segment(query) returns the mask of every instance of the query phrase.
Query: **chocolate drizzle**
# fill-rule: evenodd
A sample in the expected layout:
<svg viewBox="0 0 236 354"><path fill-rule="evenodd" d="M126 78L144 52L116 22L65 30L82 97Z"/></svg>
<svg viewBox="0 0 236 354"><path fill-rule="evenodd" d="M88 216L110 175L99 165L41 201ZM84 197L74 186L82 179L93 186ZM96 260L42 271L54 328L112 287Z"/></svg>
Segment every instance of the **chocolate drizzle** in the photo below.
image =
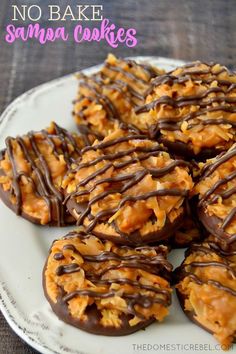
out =
<svg viewBox="0 0 236 354"><path fill-rule="evenodd" d="M235 255L235 252L225 252L220 249L214 242L208 242L201 244L192 244L186 253L186 257L194 254L199 257L202 253L207 255L212 254L216 254L222 258L222 261L212 261L208 260L202 261L195 261L188 263L185 260L180 267L175 270L176 277L178 281L182 280L186 277L188 277L194 282L200 285L205 285L203 284L211 285L223 291L228 292L231 296L236 296L236 290L224 285L218 281L211 279L204 280L195 274L195 270L198 268L211 267L220 267L224 269L234 280L236 276L236 273L230 262L226 257L229 257Z"/></svg>
<svg viewBox="0 0 236 354"><path fill-rule="evenodd" d="M223 154L223 153L217 157L216 158L215 162L207 164L203 167L202 172L201 174L203 178L209 177L219 166L230 159L236 155L236 148L231 148L227 153Z"/></svg>
<svg viewBox="0 0 236 354"><path fill-rule="evenodd" d="M108 91L118 92L122 95L123 99L127 101L131 108L135 107L144 102L145 96L150 80L158 74L151 66L138 64L133 61L121 59L121 63L112 65L106 62L103 69L100 72L88 77L84 75L79 75L81 80L79 84L81 89L87 88L89 93L88 95L84 95L80 88L79 96L75 103L86 99L91 102L94 102L101 105L106 113L106 118L111 121L118 121L123 127L128 128L134 131L139 131L138 128L123 121L122 115L115 103L108 96L108 94L104 94L104 87ZM82 122L86 122L86 116L85 112L87 105L86 104L78 111L74 112L75 115L79 117ZM146 75L146 79L141 78L140 75L132 73L129 69L133 67L139 69ZM86 125L87 133L93 134L94 129ZM128 69L122 68L122 63L128 65ZM81 123L77 126L81 129ZM114 78L114 76L119 76L119 78ZM84 126L82 123L82 130Z"/></svg>
<svg viewBox="0 0 236 354"><path fill-rule="evenodd" d="M234 169L233 172L229 173L225 178L221 178L217 180L213 186L206 191L203 195L199 196L199 202L198 204L199 208L207 208L208 205L212 204L217 203L218 199L222 199L222 201L226 200L236 193L236 188L234 187L227 189L227 183L235 179L236 177L236 172ZM201 179L202 180L209 177L223 164L236 156L236 147L234 146L227 152L217 157L213 163L207 163L202 170ZM233 208L224 219L220 218L221 225L220 227L224 232L230 225L233 221L236 214L236 208ZM228 239L231 242L236 239L236 234L229 234ZM223 191L217 191L220 187Z"/></svg>
<svg viewBox="0 0 236 354"><path fill-rule="evenodd" d="M103 222L122 208L128 202L134 203L138 201L145 200L152 197L165 196L179 196L185 198L189 191L176 188L154 190L147 193L141 193L135 196L124 193L144 179L149 173L154 179L159 178L171 172L178 166L190 166L190 163L182 160L170 161L168 165L162 168L146 168L142 165L142 169L138 168L137 172L127 173L119 173L113 177L103 178L97 178L110 169L115 170L121 169L135 162L139 162L143 161L151 156L157 156L163 153L163 148L158 144L148 146L137 146L133 148L126 148L119 149L113 154L106 150L106 148L125 142L129 142L138 139L146 140L146 136L133 134L112 140L105 141L92 146L86 147L82 150L82 155L91 150L97 151L102 151L102 155L85 163L81 162L75 169L76 172L91 166L95 166L101 161L106 162L104 166L97 168L94 173L90 174L79 182L75 191L69 194L66 198L65 203L74 199L74 208L79 215L77 218L77 225L83 225L86 217L91 221L85 230L90 233L99 222ZM94 204L113 194L122 194L122 198L114 208L106 209L99 212L95 215L91 215L91 209ZM91 198L87 205L81 213L79 202L77 207L77 198L89 194L94 191L97 186L106 183L111 184L111 187ZM120 236L128 240L131 235L127 235L120 230L114 222L112 224L114 228ZM135 234L133 236L134 243L141 243L142 239ZM119 159L128 156L130 158L120 162ZM93 182L91 186L86 188L86 186L89 182Z"/></svg>
<svg viewBox="0 0 236 354"><path fill-rule="evenodd" d="M76 158L80 156L80 150L73 136L53 122L53 125L55 132L52 134L45 130L38 132L30 132L23 137L18 137L14 138L8 137L6 140L6 154L8 155L12 169L12 182L11 193L15 198L16 202L16 206L15 210L18 215L22 214L23 210L22 208L23 204L21 185L21 180L23 175L32 186L36 196L43 198L47 205L49 214L49 223L55 223L59 226L65 225L65 209L62 203L64 197L62 191L57 187L53 183L50 170L44 155L40 151L37 141L37 135L40 134L41 140L46 142L50 146L52 154L59 160L59 155L63 154L68 170L71 164L74 160L73 156ZM17 143L22 152L24 161L29 164L31 171L30 173L25 173L18 170L14 151L12 144L14 140ZM61 143L60 149L59 151L53 139L58 139ZM68 148L68 144L73 145L74 152L70 153ZM31 148L25 143L25 138L29 141ZM36 178L33 178L30 174L34 174Z"/></svg>
<svg viewBox="0 0 236 354"><path fill-rule="evenodd" d="M181 73L175 76L172 72L158 77L152 81L148 94L152 93L155 87L166 84L172 86L175 84L183 85L190 80L194 82L209 85L214 82L217 82L217 86L208 88L203 92L197 95L185 96L181 96L176 98L172 98L169 96L163 96L149 103L143 105L135 109L136 114L147 112L156 108L161 105L167 105L176 108L180 108L193 105L198 107L198 109L181 117L175 118L171 116L163 118L159 118L154 127L150 127L149 132L152 138L162 129L171 131L180 130L182 123L192 121L188 125L187 129L190 129L199 124L206 125L212 125L229 124L233 127L236 127L236 121L223 118L216 118L208 119L205 115L210 112L217 112L219 111L232 113L236 113L236 98L227 96L236 89L236 84L228 80L221 80L219 75L225 71L227 71L229 75L235 76L235 73L231 73L224 67L217 72L212 71L213 64L207 64L209 69L203 70L191 70L184 68ZM216 93L217 97L207 98L211 93ZM195 62L188 67L193 68L196 64ZM211 77L207 77L208 74Z"/></svg>
<svg viewBox="0 0 236 354"><path fill-rule="evenodd" d="M163 269L163 267L169 271L171 271L171 267L168 261L163 258L163 253L152 257L148 256L148 257L143 254L136 254L127 256L127 255L122 256L116 253L112 252L104 251L96 255L83 255L78 251L74 245L69 243L63 247L63 251L69 250L78 255L82 257L87 262L99 262L114 261L118 261L119 263L124 262L123 264L128 267L131 266L141 269L147 270L148 269L150 273L158 274L160 273L159 264ZM135 248L135 251L138 252L138 248ZM127 248L127 250L132 250L131 248ZM108 269L106 266L105 273Z"/></svg>
<svg viewBox="0 0 236 354"><path fill-rule="evenodd" d="M153 285L147 284L125 277L114 277L113 272L120 270L124 270L131 268L138 270L142 270L168 279L172 268L171 264L166 259L167 250L164 246L154 247L146 247L149 250L155 251L155 255L150 256L144 253L145 247L130 248L125 246L126 250L134 253L127 256L127 252L124 255L118 254L124 247L117 248L112 251L102 251L95 255L87 255L79 251L78 243L78 239L82 241L86 238L89 245L89 238L94 236L87 234L74 231L69 237L65 237L69 242L62 246L59 253L54 254L53 259L61 264L55 269L55 275L59 277L83 270L86 279L94 285L92 287L80 288L70 292L62 291L62 298L60 299L64 304L76 297L86 296L97 299L106 299L110 297L119 296L126 300L128 313L145 320L145 317L135 309L135 304L147 309L151 307L156 303L159 303L167 308L171 303L171 292L166 288L162 287L157 284ZM124 291L121 296L120 292L109 288L115 284L123 286L130 285L133 289L132 293ZM76 256L80 256L83 260L80 267L76 262ZM62 264L65 259L71 260L71 263ZM77 238L75 246L72 241ZM109 278L105 278L109 271ZM148 292L147 294L142 293L143 291ZM85 269L89 268L89 272Z"/></svg>

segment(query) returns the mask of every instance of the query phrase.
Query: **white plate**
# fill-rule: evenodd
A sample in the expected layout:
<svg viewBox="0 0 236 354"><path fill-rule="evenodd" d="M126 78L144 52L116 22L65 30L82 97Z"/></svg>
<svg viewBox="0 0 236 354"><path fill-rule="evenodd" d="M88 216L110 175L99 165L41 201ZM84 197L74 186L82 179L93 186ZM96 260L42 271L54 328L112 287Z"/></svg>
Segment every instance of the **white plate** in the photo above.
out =
<svg viewBox="0 0 236 354"><path fill-rule="evenodd" d="M52 311L44 296L41 283L42 269L50 246L53 240L66 234L69 228L52 228L36 226L25 220L16 216L0 202L0 245L1 249L0 258L0 308L13 330L30 345L42 353L47 354L112 354L117 351L124 354L165 353L188 353L193 352L206 353L210 350L216 350L220 353L220 348L212 336L189 321L182 312L174 295L170 314L162 324L155 323L143 331L124 337L112 337L96 336L79 330L60 321ZM54 120L61 125L70 130L77 130L71 117L72 101L76 95L77 85L75 74L67 76L42 85L31 90L17 98L5 111L0 118L0 148L4 147L4 139L10 135L14 136L32 130L39 130L49 125L50 121ZM180 61L155 57L137 57L136 60L149 62L169 70L184 63ZM183 251L175 250L170 257L174 264L179 264L183 256ZM99 66L84 70L85 74L90 74L97 70Z"/></svg>

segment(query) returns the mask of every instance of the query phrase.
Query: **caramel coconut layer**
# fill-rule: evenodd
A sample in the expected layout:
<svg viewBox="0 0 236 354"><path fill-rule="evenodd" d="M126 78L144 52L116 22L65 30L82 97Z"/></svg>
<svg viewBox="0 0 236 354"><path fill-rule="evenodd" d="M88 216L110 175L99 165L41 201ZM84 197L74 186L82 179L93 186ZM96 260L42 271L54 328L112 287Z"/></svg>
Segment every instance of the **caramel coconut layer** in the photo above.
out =
<svg viewBox="0 0 236 354"><path fill-rule="evenodd" d="M123 335L132 333L156 320L161 322L166 317L171 300L171 290L168 279L172 267L166 259L167 251L166 246L130 248L126 246L118 246L109 241L102 241L93 235L90 235L78 230L69 234L64 238L53 243L43 274L45 294L55 313L64 321L88 332L106 335Z"/></svg>
<svg viewBox="0 0 236 354"><path fill-rule="evenodd" d="M56 123L52 123L50 127L44 130L37 132L30 132L26 135L15 137L17 138L8 137L6 140L6 149L1 153L0 166L0 194L2 199L16 214L21 215L31 221L42 225L49 224L61 226L74 221L68 213L63 205L64 196L61 187L63 178L73 162L80 156L80 151L84 144L80 136L71 134L63 128L59 127Z"/></svg>
<svg viewBox="0 0 236 354"><path fill-rule="evenodd" d="M211 237L209 240L201 244L193 244L187 252L185 262L177 269L176 273L178 281L177 288L177 292L183 309L190 319L210 332L213 333L215 337L226 350L235 339L236 333L236 251L227 252L222 251Z"/></svg>
<svg viewBox="0 0 236 354"><path fill-rule="evenodd" d="M152 82L152 87L144 105L136 109L136 113L146 126L146 131L152 138L156 137L176 152L178 149L181 154L196 155L207 154L216 155L221 151L225 151L232 145L235 140L236 114L236 74L227 70L226 68L218 64L207 64L199 62L194 63L178 68L171 72L156 78Z"/></svg>
<svg viewBox="0 0 236 354"><path fill-rule="evenodd" d="M206 228L217 237L223 248L228 247L235 248L236 244L236 182L236 145L233 145L229 151L214 158L206 161L206 163L200 163L201 173L201 177L199 182L195 187L193 192L199 196L199 201L198 205L199 209L199 215Z"/></svg>
<svg viewBox="0 0 236 354"><path fill-rule="evenodd" d="M92 231L100 237L109 238L121 243L141 244L145 242L159 241L169 237L177 227L183 216L185 201L189 191L194 186L189 171L189 163L182 160L173 160L160 144L147 139L144 135L132 134L119 128L99 143L95 142L91 147L87 147L82 150L82 157L78 164L74 164L63 182L63 186L68 195L66 199L68 208L77 221L77 225L84 225L88 232Z"/></svg>
<svg viewBox="0 0 236 354"><path fill-rule="evenodd" d="M101 70L97 73L91 76L79 75L79 87L78 96L74 104L74 118L81 132L88 134L90 136L105 137L108 133L116 128L121 124L125 124L132 129L136 129L131 112L133 112L134 108L144 103L145 98L145 94L149 88L150 80L164 72L148 65L139 64L132 60L118 59L113 55L110 54Z"/></svg>

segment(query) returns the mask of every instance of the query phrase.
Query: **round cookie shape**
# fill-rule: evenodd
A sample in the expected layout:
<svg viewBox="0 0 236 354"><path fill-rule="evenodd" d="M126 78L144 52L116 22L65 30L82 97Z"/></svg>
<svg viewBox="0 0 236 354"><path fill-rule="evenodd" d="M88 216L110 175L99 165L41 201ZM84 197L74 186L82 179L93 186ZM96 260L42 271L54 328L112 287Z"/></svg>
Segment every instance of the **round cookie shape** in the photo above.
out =
<svg viewBox="0 0 236 354"><path fill-rule="evenodd" d="M190 163L179 159L173 160L161 145L154 141L149 140L145 135L133 134L128 131L118 129L112 133L101 142L96 142L90 147L83 148L81 159L78 163L73 165L63 182L63 186L67 195L66 200L68 209L76 219L78 224L86 227L87 232L92 232L99 237L123 244L135 245L147 242L159 242L169 238L181 223L184 213L184 206L189 190L194 186L189 171Z"/></svg>
<svg viewBox="0 0 236 354"><path fill-rule="evenodd" d="M76 124L81 132L90 136L94 135L98 138L103 138L112 130L116 129L119 125L126 126L134 130L138 130L133 112L134 108L145 102L145 93L149 88L150 80L163 72L163 71L146 64L139 64L132 60L126 59L119 59L110 53L101 70L92 76L78 75L79 83L78 97L74 102L74 108L73 113Z"/></svg>
<svg viewBox="0 0 236 354"><path fill-rule="evenodd" d="M83 139L77 135L70 133L53 122L50 127L38 132L29 132L28 134L14 138L9 136L6 140L6 146L5 150L1 152L0 161L0 196L4 203L18 215L20 215L30 221L42 225L54 225L61 226L75 222L74 218L68 213L63 203L64 195L61 186L62 181L71 164L80 156L80 151L84 144Z"/></svg>
<svg viewBox="0 0 236 354"><path fill-rule="evenodd" d="M186 257L182 264L175 271L175 277L177 293L181 306L183 310L190 320L214 335L214 336L220 343L223 349L228 349L235 340L236 318L236 251L223 251L217 244L214 237L211 236L201 244L192 244L186 252Z"/></svg>
<svg viewBox="0 0 236 354"><path fill-rule="evenodd" d="M150 247L146 246L135 248L115 245L110 241L102 241L93 235L86 234L83 230L77 230L54 242L44 268L43 281L45 295L53 310L60 319L87 332L110 336L127 335L145 327L156 320L161 322L166 317L171 301L171 288L169 282L169 278L172 267L166 259L167 247L163 246Z"/></svg>
<svg viewBox="0 0 236 354"><path fill-rule="evenodd" d="M212 63L208 64L200 62L195 62L153 79L150 91L146 98L146 103L136 109L136 115L146 123L147 127L146 132L152 138L156 138L159 142L163 142L170 150L183 156L203 158L216 156L222 151L226 151L235 141L236 115L236 74L221 65Z"/></svg>
<svg viewBox="0 0 236 354"><path fill-rule="evenodd" d="M236 180L236 143L225 153L223 153L215 158L206 161L206 163L200 163L201 171L200 181L196 185L193 191L193 193L198 195L199 200L198 207L199 218L209 232L213 234L216 237L217 241L223 249L236 249L236 204L235 206L236 190L235 186Z"/></svg>

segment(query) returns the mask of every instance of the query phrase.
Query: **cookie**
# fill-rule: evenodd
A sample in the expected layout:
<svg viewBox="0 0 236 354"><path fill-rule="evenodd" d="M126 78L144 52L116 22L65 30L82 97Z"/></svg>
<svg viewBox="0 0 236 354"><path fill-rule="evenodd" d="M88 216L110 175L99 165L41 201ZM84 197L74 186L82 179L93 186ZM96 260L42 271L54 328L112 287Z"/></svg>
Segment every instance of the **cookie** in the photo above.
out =
<svg viewBox="0 0 236 354"><path fill-rule="evenodd" d="M99 72L91 76L79 75L79 87L78 96L74 103L74 108L73 113L75 121L79 129L83 134L94 135L98 138L103 138L111 131L117 128L120 124L128 126L132 129L137 130L131 117L134 108L143 103L145 98L145 94L149 87L150 80L154 77L164 72L148 65L139 64L132 60L124 59L118 59L113 55L110 54L107 59L104 65Z"/></svg>
<svg viewBox="0 0 236 354"><path fill-rule="evenodd" d="M145 104L135 109L136 113L146 124L147 128L145 133L163 143L171 150L180 155L190 157L196 156L200 159L210 157L214 157L222 151L226 151L235 141L236 115L236 74L218 64L207 64L200 62L194 62L158 77L152 81L152 88L147 96Z"/></svg>
<svg viewBox="0 0 236 354"><path fill-rule="evenodd" d="M187 252L185 260L182 264L175 272L177 293L182 307L186 315L194 322L208 331L213 334L215 338L219 341L223 349L227 349L236 338L236 252L232 251L228 252L221 250L213 240L209 239L201 244L193 244Z"/></svg>
<svg viewBox="0 0 236 354"><path fill-rule="evenodd" d="M145 135L132 134L128 131L118 129L108 136L101 142L96 142L90 147L83 148L81 159L78 164L74 164L63 182L63 186L67 195L66 199L68 209L76 219L78 224L86 227L87 232L92 232L99 237L123 244L132 245L142 244L146 242L158 242L168 239L181 223L184 213L184 203L193 184L189 169L190 163L183 160L173 160L161 145L148 139Z"/></svg>
<svg viewBox="0 0 236 354"><path fill-rule="evenodd" d="M205 163L200 163L201 171L200 181L196 184L193 193L199 196L199 200L198 204L199 218L209 232L217 237L217 241L223 249L236 249L236 206L235 202L236 198L236 190L235 186L236 180L236 143L229 150L229 151L209 160Z"/></svg>
<svg viewBox="0 0 236 354"><path fill-rule="evenodd" d="M169 282L169 277L172 267L166 259L167 251L166 246L132 248L125 246L118 246L109 241L102 241L93 235L86 234L82 229L69 234L65 238L55 241L52 246L43 273L43 280L45 295L53 310L60 319L87 332L109 336L127 335L147 326L156 320L161 322L168 313L168 308L171 302L171 290Z"/></svg>
<svg viewBox="0 0 236 354"><path fill-rule="evenodd" d="M6 149L1 153L0 160L0 196L4 203L17 214L37 224L62 226L75 221L67 211L63 203L64 196L61 186L62 181L69 167L80 155L80 151L84 144L81 137L71 134L63 128L59 127L56 123L52 123L50 127L44 130L37 132L29 132L28 134L14 138L10 137L6 138Z"/></svg>

